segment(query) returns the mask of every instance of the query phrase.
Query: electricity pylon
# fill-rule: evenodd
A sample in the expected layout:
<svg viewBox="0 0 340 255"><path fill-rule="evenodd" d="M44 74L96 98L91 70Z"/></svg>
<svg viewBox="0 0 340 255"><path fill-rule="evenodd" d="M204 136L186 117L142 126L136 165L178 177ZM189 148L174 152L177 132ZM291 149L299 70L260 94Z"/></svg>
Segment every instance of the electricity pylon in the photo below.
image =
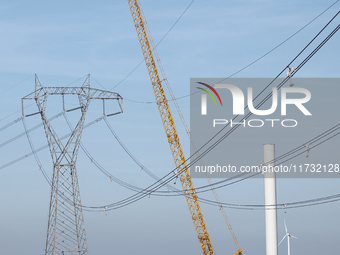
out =
<svg viewBox="0 0 340 255"><path fill-rule="evenodd" d="M23 98L22 99L22 105L25 99L35 99L38 108L38 112L27 115L23 114L24 117L40 114L42 119L53 163L53 175L51 185L51 191L45 254L50 255L74 254L83 255L88 254L88 248L78 182L76 166L76 162L86 114L90 103L91 99L99 99L103 100L103 113L105 116L105 100L117 100L119 107L118 111L107 116L118 114L123 112L122 103L122 97L116 93L90 88L90 75L88 75L82 87L44 87L37 76L35 76L35 91ZM62 95L63 109L66 112L80 109L81 115L79 120L65 144L63 144L47 118L45 111L47 103L47 98L51 95ZM79 100L79 107L74 108L69 110L65 110L64 95L77 95Z"/></svg>

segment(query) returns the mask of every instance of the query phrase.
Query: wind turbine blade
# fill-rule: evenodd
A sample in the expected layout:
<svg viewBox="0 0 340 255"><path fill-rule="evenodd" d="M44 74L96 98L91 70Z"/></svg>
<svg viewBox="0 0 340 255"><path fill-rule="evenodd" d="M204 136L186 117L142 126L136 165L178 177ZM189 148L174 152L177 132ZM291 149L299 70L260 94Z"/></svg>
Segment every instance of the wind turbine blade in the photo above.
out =
<svg viewBox="0 0 340 255"><path fill-rule="evenodd" d="M286 234L279 243L278 246L279 246L282 242L287 236L287 234Z"/></svg>
<svg viewBox="0 0 340 255"><path fill-rule="evenodd" d="M286 234L288 233L286 223L284 219L284 223Z"/></svg>
<svg viewBox="0 0 340 255"><path fill-rule="evenodd" d="M292 235L289 235L292 237L298 239L298 238Z"/></svg>

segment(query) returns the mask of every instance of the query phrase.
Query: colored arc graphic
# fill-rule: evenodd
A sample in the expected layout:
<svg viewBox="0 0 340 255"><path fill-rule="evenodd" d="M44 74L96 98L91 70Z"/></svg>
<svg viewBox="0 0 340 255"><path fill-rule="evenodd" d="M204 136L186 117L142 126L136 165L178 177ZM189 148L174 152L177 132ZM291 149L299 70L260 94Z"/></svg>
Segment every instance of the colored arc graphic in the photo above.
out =
<svg viewBox="0 0 340 255"><path fill-rule="evenodd" d="M210 94L212 93L207 90L203 88L197 87L197 88L202 90L206 92L206 93L210 95L213 100L215 104L216 105L217 105L216 101L214 97L212 94Z"/></svg>
<svg viewBox="0 0 340 255"><path fill-rule="evenodd" d="M214 92L214 93L218 98L221 105L222 107L222 102L220 97L216 90L211 86L207 84L200 82L196 82L207 87ZM198 88L205 91L207 93L212 97L215 103L216 106L216 102L213 96L208 90L202 88L196 87Z"/></svg>

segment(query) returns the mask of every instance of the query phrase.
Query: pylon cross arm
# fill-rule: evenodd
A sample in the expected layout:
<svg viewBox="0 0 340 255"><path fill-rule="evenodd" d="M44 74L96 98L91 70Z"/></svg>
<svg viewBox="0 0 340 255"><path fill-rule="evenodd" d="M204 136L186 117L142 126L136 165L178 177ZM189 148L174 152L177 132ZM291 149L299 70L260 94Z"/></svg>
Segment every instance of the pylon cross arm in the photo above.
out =
<svg viewBox="0 0 340 255"><path fill-rule="evenodd" d="M24 100L35 100L38 104L39 102L43 109L46 105L46 100L47 96L52 95L63 95L63 99L65 95L76 95L82 98L87 101L94 99L103 100L103 115L108 116L117 115L115 114L123 113L123 98L120 94L113 92L101 90L82 86L84 87L41 87L29 94L22 98L22 115L28 117L40 113L41 109L37 112L32 114L24 115ZM116 112L108 114L105 113L105 100L117 100L119 108L120 109ZM63 110L67 112L79 109L83 107L84 105L72 109L66 110L63 102Z"/></svg>
<svg viewBox="0 0 340 255"><path fill-rule="evenodd" d="M118 93L107 91L92 88L84 87L42 87L22 98L25 99L38 99L42 96L51 95L74 95L85 96L89 98L90 99L112 99L121 100L123 99Z"/></svg>

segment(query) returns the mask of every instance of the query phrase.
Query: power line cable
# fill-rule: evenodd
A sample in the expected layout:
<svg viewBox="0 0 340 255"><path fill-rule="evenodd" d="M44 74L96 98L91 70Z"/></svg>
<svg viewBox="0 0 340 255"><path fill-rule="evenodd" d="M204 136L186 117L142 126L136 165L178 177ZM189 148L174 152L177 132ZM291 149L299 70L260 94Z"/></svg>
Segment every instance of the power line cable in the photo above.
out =
<svg viewBox="0 0 340 255"><path fill-rule="evenodd" d="M137 201L142 198L145 197L145 191L149 192L149 194L154 191L158 189L166 184L165 182L159 184L151 190L149 189L145 189L143 193L139 192L140 195L137 198L136 195L135 195L129 198L123 200L116 203L105 206L107 209L110 205L110 210L117 209L123 206L125 206L132 203ZM300 64L295 72L296 73L313 55L333 36L337 30L335 29L317 48ZM278 88L280 88L284 85L286 81L282 81L278 86ZM261 105L271 97L267 97L258 105ZM172 179L175 177L170 177L167 181ZM92 208L103 208L101 207L89 207ZM173 171L166 175L169 176ZM248 114L247 117L251 116L251 114ZM225 136L223 139L227 138ZM339 25L338 28L336 29L339 29ZM164 178L165 177L161 178L164 179ZM153 186L155 185L150 185Z"/></svg>
<svg viewBox="0 0 340 255"><path fill-rule="evenodd" d="M230 209L247 210L285 210L298 208L303 207L313 206L322 204L335 202L340 201L340 194L337 194L333 195L314 199L302 201L298 201L289 203L281 203L274 205L267 205L261 204L263 205L257 204L258 205L238 204L222 203L224 206ZM215 204L211 204L209 200L207 200L206 203L213 206L218 206ZM206 199L202 199L203 202Z"/></svg>
<svg viewBox="0 0 340 255"><path fill-rule="evenodd" d="M183 16L187 11L193 3L196 0L192 0L186 8L178 18L175 22L155 46L152 50L155 48L159 47L158 46L165 38L171 31L176 25ZM119 82L109 90L111 91L118 86L123 82L144 62L144 58L140 63Z"/></svg>
<svg viewBox="0 0 340 255"><path fill-rule="evenodd" d="M128 205L132 203L137 202L132 200L133 201L124 201L124 203L120 203L123 201L121 201L109 205L96 207L84 206L82 207L89 209L101 209L106 208L106 211L114 210ZM243 209L241 208L237 208L234 206L230 206L229 204L225 203L222 202L218 203L217 202L212 200L199 198L200 202L204 202L211 205L219 206L220 203L229 208L238 209ZM233 182L225 184L221 186L215 188L215 189L228 186L239 182L249 178L258 174L260 173L256 173L252 175L252 176L237 180ZM286 206L285 209L297 208L302 207L314 205L323 204L324 203L317 203L308 205L301 206L303 205L297 206L291 206L293 207ZM334 137L335 135L333 137L329 138L322 142L312 147L313 148L318 146ZM293 203L284 203L280 204L275 205L278 206L289 205ZM330 201L328 202L332 202L339 201L340 199ZM294 158L302 154L303 153L301 153L291 158ZM298 204L300 202L294 202L294 204ZM148 189L145 189L144 191L144 192L149 190ZM336 134L336 135L340 135L340 132ZM149 191L150 195L153 191ZM142 198L137 199L139 200ZM241 207L243 206L242 204ZM263 208L266 209L268 208Z"/></svg>
<svg viewBox="0 0 340 255"><path fill-rule="evenodd" d="M35 155L33 154L41 151L49 147L48 146L47 144L43 146L42 146L35 150L29 153L7 163L1 166L0 165L0 170L8 167L24 159L25 159L30 156ZM85 129L97 123L103 119L103 116L102 116L84 125L83 129ZM60 140L63 140L70 136L73 133L69 133L65 135L61 137L60 136ZM30 132L28 128L27 133L29 133Z"/></svg>
<svg viewBox="0 0 340 255"><path fill-rule="evenodd" d="M34 76L31 76L20 82L19 83L12 86L4 91L2 92L4 92L12 88L29 79L30 78L34 77L36 75L32 75ZM19 110L10 114L7 116L1 119L0 120L1 121L6 119L15 114L19 112L22 112L22 108L21 110ZM78 81L84 78L85 77L87 77L87 75L84 76L64 86L65 87L69 86ZM35 104L36 103L31 103L33 104L30 104L24 107L24 109L25 109ZM0 95L2 93L1 91Z"/></svg>
<svg viewBox="0 0 340 255"><path fill-rule="evenodd" d="M319 140L322 138L324 138L326 133L329 132L333 132L340 128L340 126L339 128L340 123L338 124L319 135L312 139L307 142L307 143L311 142L310 144ZM217 206L221 204L226 205L231 208L238 209L244 209L242 208L234 208L235 204L218 203L214 201L206 199L199 198L200 201L208 204ZM40 170L42 170L44 174L44 176L49 182L49 179L46 175L45 171L44 171L37 155L35 154L36 159L39 166ZM35 151L33 145L33 144L28 134L26 125L24 123L26 134L28 135L28 139L30 143L31 148L33 152ZM321 142L315 146L311 147L311 149L330 139L335 136L335 135L331 137ZM281 155L273 160L273 161L279 159L277 158L282 158L282 155ZM305 152L304 150L303 152L295 156L294 157L298 156ZM70 123L66 117L66 121L67 120L70 127L71 129ZM143 191L145 192L143 193L149 194L151 193ZM289 202L288 204L284 204L287 206L288 205L290 206ZM283 205L281 204L277 204L276 206ZM246 205L240 205L239 206L243 207ZM299 206L295 206L297 207L292 207L294 208L301 207ZM329 202L334 202L338 200L333 200L335 201L331 201ZM67 115L65 113L64 115L65 117ZM296 150L296 148L292 150L290 151ZM286 152L284 155L288 155ZM235 181L239 183L239 180ZM340 133L339 131L336 135ZM297 147L298 148L302 146ZM86 206L83 207L86 208ZM134 187L136 186L131 186ZM321 203L316 203L319 204Z"/></svg>
<svg viewBox="0 0 340 255"><path fill-rule="evenodd" d="M219 188L222 187L228 186L249 178L258 174L260 173L256 173L252 175L253 176L242 178L244 179L237 180L231 183L229 183L219 187ZM324 141L323 141L312 147L311 148L312 150L315 146L316 147L329 140L335 136L339 134L339 133L336 134L329 138ZM98 209L103 208L105 207L90 207L92 209ZM210 203L213 204L217 205L218 204L214 201L211 201L210 199ZM294 158L302 154L303 153L305 153L305 151L301 153L291 158ZM144 189L144 194L145 192L145 190L149 191L149 194L152 193L149 189ZM108 205L104 206L107 208L110 206ZM90 208L86 206L85 206L82 207L85 207ZM311 139L314 140L315 140L315 138ZM281 164L282 164L282 162L278 163ZM229 180L231 179L233 178L229 178ZM109 210L111 209L107 209L105 210ZM216 185L216 183L213 184ZM269 163L271 162L266 162ZM220 181L223 182L225 181ZM115 209L117 209L116 207Z"/></svg>
<svg viewBox="0 0 340 255"><path fill-rule="evenodd" d="M274 206L278 207L280 206L284 206L284 208L276 208L279 209L290 209L317 205L334 202L339 201L340 199L335 199L340 196L340 194L335 194L335 195L319 198L290 203L284 203L273 205L251 205L239 204L221 203L223 202L218 203L214 201L206 199L200 198L199 197L199 201L210 205L216 206L220 206L220 204L222 204L227 207L232 209L253 210L260 210L258 209L265 210L270 210L274 208L268 208ZM84 206L83 205L85 211L88 211L95 212L94 210L90 210ZM311 141L316 140L316 138L320 136L320 135L310 140ZM34 150L34 148L32 144L32 142L30 142L32 150ZM73 203L70 199L67 203ZM311 147L313 148L321 144L320 142L318 145ZM322 142L322 143L332 138L332 137ZM106 212L108 207L104 207ZM328 130L332 130L334 128L332 128ZM147 196L150 193L146 193ZM319 202L319 201L323 201L324 202ZM39 162L39 158L38 161L36 162ZM45 175L46 177L46 172ZM99 208L102 209L104 208Z"/></svg>
<svg viewBox="0 0 340 255"><path fill-rule="evenodd" d="M336 1L323 11L309 22L301 28L286 39L282 42L273 48L263 55L252 62L234 73L220 81L221 82L225 80L234 76L244 70L257 62L272 52L278 48L293 37L300 32L309 25L317 19L332 7L338 2L340 1L338 0ZM332 21L334 19L333 17ZM294 61L293 59L292 63Z"/></svg>
<svg viewBox="0 0 340 255"><path fill-rule="evenodd" d="M19 82L11 86L0 92L0 94L4 94L2 93L6 92L11 89L19 85L29 79L33 77L35 75L32 75Z"/></svg>
<svg viewBox="0 0 340 255"><path fill-rule="evenodd" d="M305 146L305 144L307 144L311 145L314 143L340 129L340 123L325 131L312 139L292 150L288 152L287 152L279 157L275 158L275 162L289 156L297 152L302 150L301 154L306 152L307 150ZM115 138L135 163L143 170L147 170L146 173L156 180L159 180L159 178L146 168L129 150L124 144L113 129L111 125L105 119L105 121L111 132ZM200 193L198 190L209 187L211 185L207 185L205 186L199 187L195 189L196 193ZM173 196L184 195L183 191L179 191L177 188L174 192L179 193ZM171 191L157 191L160 193L171 193ZM142 190L142 187L137 189ZM213 185L219 184L218 182ZM204 192L208 190L203 191ZM273 162L268 162L271 163ZM112 174L107 174L110 175ZM188 191L190 190L185 190Z"/></svg>
<svg viewBox="0 0 340 255"><path fill-rule="evenodd" d="M306 57L292 74L292 76L301 69L306 62L313 56L314 56L317 51L339 30L340 25L339 25L312 51L314 52L311 53ZM237 126L234 126L215 142L206 150L200 155L201 158L209 152L214 148L223 140L236 130L239 126L240 125L235 125ZM191 158L201 150L214 139L225 129L230 126L229 125L229 124L224 127L211 138L197 151L192 155L189 157ZM261 102L257 104L255 108L258 109L266 102L272 97L272 93L269 93ZM277 87L278 90L288 81L290 77L286 77ZM251 116L254 114L250 112L247 115L240 120L241 122L246 120ZM272 84L278 77L278 76L270 83L264 88L268 88L270 84ZM235 121L238 116L239 118L239 115L237 115L231 120ZM263 90L259 93L261 94L265 91ZM253 101L258 97L258 96L253 99ZM248 106L246 106L245 109L248 109Z"/></svg>
<svg viewBox="0 0 340 255"><path fill-rule="evenodd" d="M126 206L139 200L146 196L144 192L138 192L138 193L134 195L115 203L105 206L104 208L106 208L110 207L110 209L105 209L107 210L111 210L120 208L124 206ZM293 75L317 52L338 30L340 25L335 29L334 29L332 33L326 37L326 39L320 44L319 45L297 68L294 72ZM148 191L150 195L150 193L160 188L166 184L170 181L176 177L168 177L174 171L172 171L160 180L165 179L166 176L168 179L158 184L158 182L155 183L148 187L145 191ZM257 106L257 108L265 103L271 96L271 94L269 94L266 98L261 101ZM287 78L282 81L277 87L279 90L287 81L288 76ZM209 149L211 149L217 145L221 140L219 140L219 141L211 146L204 152L209 152ZM245 119L249 118L249 117L253 114L249 113L248 113L246 117L242 118ZM227 136L223 135L222 139L225 139L230 133ZM102 208L104 207L87 207L90 208ZM147 189L152 186L152 189ZM236 129L232 129L233 132ZM202 158L205 155L201 155ZM154 185L157 184L156 186Z"/></svg>
<svg viewBox="0 0 340 255"><path fill-rule="evenodd" d="M21 117L20 117L16 119L4 126L0 128L0 132L17 123L23 118Z"/></svg>
<svg viewBox="0 0 340 255"><path fill-rule="evenodd" d="M310 59L325 43L338 31L339 27L339 25L323 42L302 62L303 63L299 65L297 69L294 73L294 74ZM263 101L259 104L260 106L262 105L261 103L267 101L270 97L267 96ZM284 84L287 81L285 81L279 85L278 88L281 88ZM128 201L129 203L134 201ZM173 171L168 174L168 175L172 173ZM224 139L227 137L225 136L223 139ZM127 205L126 202L124 206ZM249 114L246 116L250 116ZM162 186L164 186L163 184ZM152 192L151 190L150 192Z"/></svg>
<svg viewBox="0 0 340 255"><path fill-rule="evenodd" d="M22 109L19 110L10 114L5 117L4 116L1 120L0 118L0 121L2 121L14 115L19 112L22 112ZM35 104L36 103L33 103L28 105L24 108L27 108Z"/></svg>
<svg viewBox="0 0 340 255"><path fill-rule="evenodd" d="M37 125L22 133L4 142L0 144L0 148L13 142L26 134L31 132L44 125L41 123ZM54 121L52 120L56 119L62 115L62 113L60 113L50 118L49 121ZM16 121L15 123L23 119L25 117L21 117L15 120Z"/></svg>
<svg viewBox="0 0 340 255"><path fill-rule="evenodd" d="M296 35L313 22L332 7L340 0L337 0L322 12L309 22L297 31L282 42L252 62L227 77L223 79L218 82L219 83L232 77L254 64L278 48ZM146 103L148 104L153 103L157 103L154 101L146 101L134 100L126 98L123 98L127 101L135 103ZM191 95L198 93L199 92L195 92L193 93L175 98L175 101L176 100L185 98L190 96ZM135 68L131 72L124 80L134 72L137 68L144 60ZM329 23L340 13L338 12L331 20ZM173 101L174 99L171 99L167 101ZM321 33L324 29L320 31ZM304 50L299 54L300 55ZM328 25L327 23L326 28ZM307 47L310 45L306 46Z"/></svg>
<svg viewBox="0 0 340 255"><path fill-rule="evenodd" d="M133 191L137 191L142 190L142 189L130 184L123 181L116 177L110 173L103 167L99 164L97 160L93 157L85 147L82 142L80 142L80 146L82 150L83 150L85 154L98 169L106 176L112 181L128 189ZM63 115L71 131L73 130L72 126L65 112L64 111ZM106 122L106 118L105 116L103 118Z"/></svg>
<svg viewBox="0 0 340 255"><path fill-rule="evenodd" d="M22 121L25 131L25 133L28 139L31 150L32 151L39 168L39 169L42 173L44 177L49 184L51 187L52 185L52 183L48 177L44 169L36 152L34 151L36 151L32 142L28 131L27 128L26 122L24 117L23 116Z"/></svg>
<svg viewBox="0 0 340 255"><path fill-rule="evenodd" d="M112 207L114 204L116 209L128 205L137 201L145 197L145 195L138 193L137 194L129 197L116 203L109 205L105 207ZM338 31L339 27L339 26L333 30L331 34L326 37L323 42L319 44L319 45L297 68L292 74L294 75L319 49ZM166 180L161 183L158 184L157 182L145 189L151 192L152 192L167 184L170 181L176 177L168 177L168 176L175 171L172 171L161 179L162 180L166 178L168 178ZM228 136L235 130L235 126L231 130L231 132L227 132L227 134L223 136L200 155L200 158L207 154L209 152ZM258 104L257 107L262 106L272 95L270 94ZM289 77L288 77L282 81L277 87L279 89L287 82ZM242 120L246 120L248 118L252 115L252 113L248 113ZM202 146L200 150L208 143L211 139L203 146ZM178 172L178 168L179 170L181 166L180 165L177 169ZM188 158L190 158L194 155L192 155ZM153 186L156 184L157 184L154 188ZM222 131L225 127L220 130ZM212 139L216 137L215 135ZM235 118L238 117L237 115ZM191 165L191 161L190 164L188 165ZM150 191L151 186L152 188ZM236 128L238 127L237 125Z"/></svg>

